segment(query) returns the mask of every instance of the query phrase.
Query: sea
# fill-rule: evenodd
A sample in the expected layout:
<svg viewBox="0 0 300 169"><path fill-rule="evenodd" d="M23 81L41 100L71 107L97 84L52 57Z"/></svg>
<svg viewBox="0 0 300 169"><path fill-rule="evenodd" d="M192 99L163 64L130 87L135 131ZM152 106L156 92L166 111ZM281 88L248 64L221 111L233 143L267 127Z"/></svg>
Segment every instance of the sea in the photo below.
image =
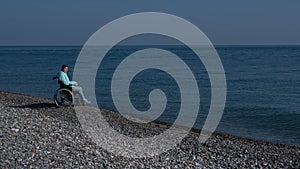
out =
<svg viewBox="0 0 300 169"><path fill-rule="evenodd" d="M227 96L223 116L217 128L217 132L229 134L247 138L286 144L300 146L300 46L280 46L215 46L224 68L227 85ZM69 76L71 80L76 61L83 46L0 46L0 90L51 99L59 85L51 78L56 75L63 63L69 65ZM175 80L166 72L155 69L141 71L130 83L130 99L135 108L141 111L146 111L150 106L148 98L151 91L155 89L161 89L167 97L167 105L165 110L158 120L170 123L175 121L180 108L180 92ZM112 99L111 90L112 75L119 64L129 55L139 50L151 48L148 46L134 46L115 46L106 54L99 67L96 75L95 88L97 103L100 108L117 111ZM190 48L178 45L150 46L169 51L180 57L192 70L196 78L201 98L198 115L194 128L201 128L210 107L211 94L210 81L204 65Z"/></svg>

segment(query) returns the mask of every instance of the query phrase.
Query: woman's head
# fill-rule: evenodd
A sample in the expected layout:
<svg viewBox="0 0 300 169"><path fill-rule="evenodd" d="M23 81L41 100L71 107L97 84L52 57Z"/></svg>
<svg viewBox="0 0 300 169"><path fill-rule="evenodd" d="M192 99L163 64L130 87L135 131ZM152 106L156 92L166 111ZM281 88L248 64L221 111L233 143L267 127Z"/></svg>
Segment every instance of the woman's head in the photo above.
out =
<svg viewBox="0 0 300 169"><path fill-rule="evenodd" d="M61 70L62 71L66 73L68 70L68 65L64 65L66 64L62 65Z"/></svg>

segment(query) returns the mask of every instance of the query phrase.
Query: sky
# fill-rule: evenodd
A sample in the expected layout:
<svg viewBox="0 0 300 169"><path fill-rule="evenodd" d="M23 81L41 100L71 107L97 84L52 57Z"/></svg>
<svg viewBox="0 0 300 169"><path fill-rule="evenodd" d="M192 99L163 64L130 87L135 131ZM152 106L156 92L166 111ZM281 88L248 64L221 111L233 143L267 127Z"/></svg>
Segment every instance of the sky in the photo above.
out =
<svg viewBox="0 0 300 169"><path fill-rule="evenodd" d="M250 0L246 1L236 0L209 0L205 1L197 0L153 0L149 1L143 0L124 0L120 1L106 0L50 0L0 0L0 45L83 45L93 33L106 24L116 19L126 15L142 12L162 12L172 14L185 19L192 23L202 30L214 45L300 45L300 0L295 0L284 1L282 0Z"/></svg>

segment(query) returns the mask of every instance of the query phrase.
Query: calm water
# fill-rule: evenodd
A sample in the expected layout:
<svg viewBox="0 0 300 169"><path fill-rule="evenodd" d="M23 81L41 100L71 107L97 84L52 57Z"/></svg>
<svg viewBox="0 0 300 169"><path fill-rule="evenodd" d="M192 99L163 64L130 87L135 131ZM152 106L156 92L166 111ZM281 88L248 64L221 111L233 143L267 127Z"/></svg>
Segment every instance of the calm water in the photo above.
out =
<svg viewBox="0 0 300 169"><path fill-rule="evenodd" d="M222 46L217 48L226 73L227 83L227 100L225 110L220 124L217 131L236 135L246 137L300 146L300 46ZM58 85L52 78L57 72L62 64L68 64L70 68L69 76L72 77L72 72L78 55L81 49L79 46L41 47L31 47L0 47L0 90L26 94L47 98L52 98L54 92ZM165 92L168 99L167 108L159 120L170 122L174 121L179 109L180 97L177 85L172 77L162 71L154 70L147 70L142 72L134 78L130 87L130 95L134 106L140 110L146 110L149 108L148 95L151 90L159 88ZM144 48L145 47L123 47L115 47L108 53L98 71L96 85L96 91L98 103L104 109L116 110L112 101L110 91L110 84L112 75L116 67L125 57L134 52ZM161 48L171 51L180 56L184 56L183 59L190 67L197 76L197 81L200 87L201 103L199 115L196 123L194 127L201 128L202 125L209 108L210 98L210 84L205 70L202 64L189 49L182 46L161 46Z"/></svg>

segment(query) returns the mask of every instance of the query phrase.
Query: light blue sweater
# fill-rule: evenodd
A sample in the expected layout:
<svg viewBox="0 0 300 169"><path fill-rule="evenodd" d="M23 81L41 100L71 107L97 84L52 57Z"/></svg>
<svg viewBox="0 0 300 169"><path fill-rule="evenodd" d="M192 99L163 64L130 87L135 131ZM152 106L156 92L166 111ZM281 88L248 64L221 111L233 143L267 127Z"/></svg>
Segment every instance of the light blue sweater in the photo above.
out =
<svg viewBox="0 0 300 169"><path fill-rule="evenodd" d="M77 82L73 81L70 81L67 75L68 74L62 71L61 71L57 73L59 74L57 76L60 81L66 85L72 85L73 88L73 85Z"/></svg>

